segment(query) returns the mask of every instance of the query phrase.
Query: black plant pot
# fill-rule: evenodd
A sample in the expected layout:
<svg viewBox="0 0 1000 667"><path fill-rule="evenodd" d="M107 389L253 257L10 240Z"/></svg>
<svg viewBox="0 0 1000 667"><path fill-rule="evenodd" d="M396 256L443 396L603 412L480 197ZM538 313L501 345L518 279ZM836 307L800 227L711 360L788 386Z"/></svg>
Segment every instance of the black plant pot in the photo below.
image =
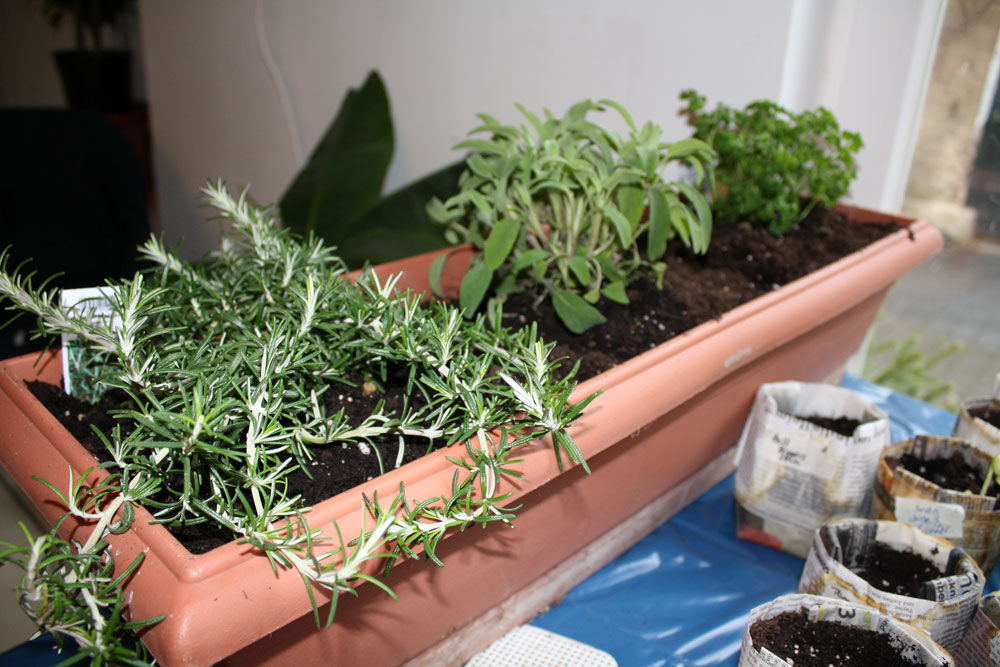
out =
<svg viewBox="0 0 1000 667"><path fill-rule="evenodd" d="M107 50L99 52L85 51L57 51L54 56L62 81L69 108L90 110L102 112L123 112L131 109L131 62L130 53L125 50Z"/></svg>

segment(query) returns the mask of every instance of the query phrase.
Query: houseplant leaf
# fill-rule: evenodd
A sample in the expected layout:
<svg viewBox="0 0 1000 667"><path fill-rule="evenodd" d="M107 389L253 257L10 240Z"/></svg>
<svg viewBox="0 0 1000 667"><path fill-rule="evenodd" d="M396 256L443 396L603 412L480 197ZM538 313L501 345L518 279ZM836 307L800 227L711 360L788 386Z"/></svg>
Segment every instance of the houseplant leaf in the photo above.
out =
<svg viewBox="0 0 1000 667"><path fill-rule="evenodd" d="M377 72L371 72L361 88L349 90L330 127L315 148L306 165L298 174L278 202L284 225L301 234L313 232L323 237L328 243L339 244L347 237L353 222L378 201L394 148L394 136L387 94L383 83Z"/></svg>
<svg viewBox="0 0 1000 667"><path fill-rule="evenodd" d="M432 220L426 208L427 203L435 198L442 201L458 192L458 179L464 167L464 162L456 162L426 176L382 198L360 216L348 229L349 234L340 240L338 250L341 257L350 268L358 268L367 262L377 264L437 249L448 245L445 235L447 227Z"/></svg>

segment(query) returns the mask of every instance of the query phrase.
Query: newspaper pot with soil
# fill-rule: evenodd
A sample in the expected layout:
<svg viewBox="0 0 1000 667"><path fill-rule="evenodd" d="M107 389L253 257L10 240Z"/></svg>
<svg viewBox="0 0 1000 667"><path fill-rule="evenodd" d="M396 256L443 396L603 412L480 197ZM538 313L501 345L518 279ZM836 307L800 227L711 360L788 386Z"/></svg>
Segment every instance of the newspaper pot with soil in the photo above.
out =
<svg viewBox="0 0 1000 667"><path fill-rule="evenodd" d="M386 581L399 597L396 602L369 584L360 584L358 597L341 596L334 625L318 631L307 591L295 573L273 567L261 553L246 545L231 542L202 555L193 555L139 507L132 530L109 538L119 563L128 564L141 552L146 558L126 588L134 618L168 615L143 638L159 661L166 664L328 664L331 655L344 664L397 664L413 659L461 662L560 597L568 587L602 565L729 472L730 448L739 436L755 391L761 384L789 377L814 382L834 375L862 341L892 282L941 248L941 234L925 223L847 208L850 217L898 222L906 227L861 250L740 306L577 386L578 397L602 390L572 433L592 472L558 466L549 443L540 442L520 457L519 478L502 487L511 505L521 505L514 529L469 530L444 537L436 550L445 568L412 559L396 564ZM24 386L26 380L60 381L59 353L19 358L0 363L0 461L43 514L53 521L65 511L48 489L30 479L35 474L64 489L70 477L94 466L96 462ZM445 448L310 508L305 518L335 542L334 521L349 540L365 519L359 498L391 497L403 483L412 498L436 497L451 488L454 466ZM380 267L380 275L403 273L400 284L426 292L432 254ZM464 268L461 254L453 254L441 282L455 294ZM86 528L69 520L61 526L67 536ZM585 561L576 556L582 552L600 555Z"/></svg>
<svg viewBox="0 0 1000 667"><path fill-rule="evenodd" d="M953 432L953 436L968 441L994 456L1000 454L1000 375L998 375L996 388L992 397L972 399L963 402L961 410Z"/></svg>
<svg viewBox="0 0 1000 667"><path fill-rule="evenodd" d="M751 610L743 637L739 667L776 667L784 665L878 665L882 667L946 666L955 664L949 653L922 631L871 608L845 601L807 594L793 594L780 597Z"/></svg>
<svg viewBox="0 0 1000 667"><path fill-rule="evenodd" d="M862 604L925 631L946 650L953 651L957 648L978 606L985 581L982 571L970 556L946 540L929 535L907 524L863 519L838 519L827 522L817 530L798 585L798 591Z"/></svg>
<svg viewBox="0 0 1000 667"><path fill-rule="evenodd" d="M994 592L984 596L981 601L966 633L959 647L954 652L956 663L961 666L978 667L1000 667L1000 592Z"/></svg>
<svg viewBox="0 0 1000 667"><path fill-rule="evenodd" d="M997 507L997 487L995 481L985 492L981 493L993 456L961 439L921 435L888 447L881 453L871 516L876 519L899 521L911 524L927 533L943 538L962 548L975 559L986 576L990 575L1000 553L1000 511Z"/></svg>
<svg viewBox="0 0 1000 667"><path fill-rule="evenodd" d="M805 558L816 530L824 521L836 517L867 517L870 510L872 487L880 451L890 443L889 420L881 409L847 389L825 384L793 382L781 382L761 385L740 439L736 456L735 498L738 536Z"/></svg>

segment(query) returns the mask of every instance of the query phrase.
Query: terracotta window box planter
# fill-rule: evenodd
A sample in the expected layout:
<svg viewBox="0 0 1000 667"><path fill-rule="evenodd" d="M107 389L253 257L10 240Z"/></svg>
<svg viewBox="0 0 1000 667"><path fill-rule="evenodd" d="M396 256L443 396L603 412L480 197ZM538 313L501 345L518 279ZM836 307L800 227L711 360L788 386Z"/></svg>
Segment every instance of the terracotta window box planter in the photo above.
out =
<svg viewBox="0 0 1000 667"><path fill-rule="evenodd" d="M927 223L848 208L851 217L897 221L907 227L835 263L735 309L578 386L576 398L604 390L571 432L593 471L589 477L579 466L560 471L549 443L538 442L522 449L521 480L506 480L511 505L521 505L512 529L496 526L449 535L437 549L446 567L410 560L398 564L387 578L399 602L366 583L358 598L342 595L333 627L317 631L303 581L292 571L273 573L268 561L248 546L233 542L202 555L192 555L161 526L148 525L149 514L139 508L133 531L109 537L118 565L128 564L142 550L146 558L127 589L134 617L168 616L144 636L146 644L161 663L169 665L252 664L398 664L420 656L431 661L444 642L463 636L461 630L517 599L520 606L472 632L470 644L448 644L447 659L457 663L560 597L560 589L525 597L539 581L563 582L563 591L618 554L693 497L670 496L681 483L701 473L702 489L733 470L729 451L738 438L758 385L779 380L821 381L834 375L861 343L892 282L940 249L943 237ZM65 512L51 493L30 478L38 475L65 489L70 467L80 473L96 463L25 387L24 380L60 381L59 353L16 358L0 363L0 461L50 522ZM450 485L454 467L441 450L315 506L305 516L332 538L335 520L346 538L358 535L362 523L361 494L391 497L403 482L411 500L441 495ZM380 272L404 274L400 285L425 289L431 254L381 266ZM445 274L456 287L465 261L454 255ZM64 529L85 535L78 524L66 522Z"/></svg>

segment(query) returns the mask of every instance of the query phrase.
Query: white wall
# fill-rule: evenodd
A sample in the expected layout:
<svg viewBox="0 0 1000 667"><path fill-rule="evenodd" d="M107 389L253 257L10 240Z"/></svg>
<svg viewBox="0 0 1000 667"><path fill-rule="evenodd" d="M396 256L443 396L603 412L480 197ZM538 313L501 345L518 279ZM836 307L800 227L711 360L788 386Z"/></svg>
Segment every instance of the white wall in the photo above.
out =
<svg viewBox="0 0 1000 667"><path fill-rule="evenodd" d="M510 0L490 3L453 0L253 0L141 0L140 6L161 221L169 242L186 236L186 256L196 255L214 246L218 234L197 205L197 191L207 179L223 178L236 187L251 183L253 197L265 203L277 200L335 113L346 90L361 83L370 69L378 69L388 88L397 132L397 148L386 186L389 191L459 157L450 147L477 123L474 113L485 110L503 119L517 120L515 102L560 113L579 99L609 97L622 102L639 122L652 118L665 128L666 139L681 138L689 132L677 115L679 90L694 86L714 101L738 105L765 96L799 108L827 104L847 128L861 131L868 145L861 156L861 175L851 194L857 203L896 209L907 166L944 0L772 0L752 3L733 0Z"/></svg>

